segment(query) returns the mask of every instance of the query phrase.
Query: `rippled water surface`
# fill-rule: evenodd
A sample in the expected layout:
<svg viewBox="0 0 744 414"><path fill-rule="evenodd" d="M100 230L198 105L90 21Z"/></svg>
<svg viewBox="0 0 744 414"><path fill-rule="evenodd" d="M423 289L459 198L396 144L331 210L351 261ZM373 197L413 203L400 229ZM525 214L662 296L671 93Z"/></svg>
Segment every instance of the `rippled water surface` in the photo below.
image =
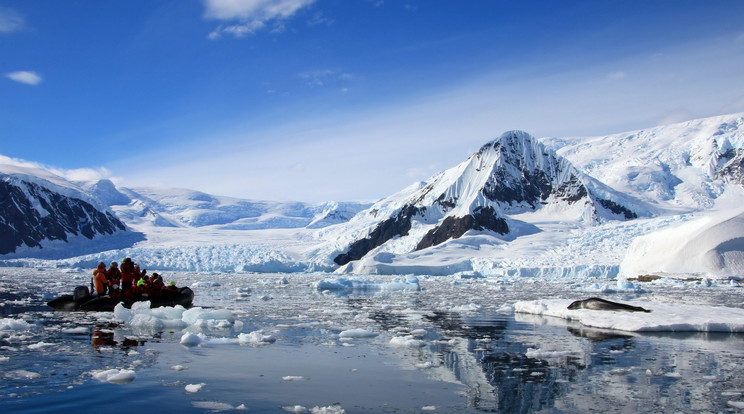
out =
<svg viewBox="0 0 744 414"><path fill-rule="evenodd" d="M666 334L637 334L586 329L563 321L508 312L508 306L518 300L588 297L587 287L598 281L566 282L509 281L481 278L418 278L422 290L326 292L316 290L314 283L329 275L217 274L169 274L180 285L195 286L195 306L232 311L235 323L190 326L184 330L201 334L205 340L198 346L181 346L182 329L133 328L116 321L111 313L53 313L44 302L89 281L87 274L59 269L0 269L0 319L28 322L27 329L0 329L0 412L84 411L103 406L107 412L206 412L245 409L254 412L300 412L318 407L333 412L514 412L722 412L744 408L744 335L688 333ZM710 304L741 307L744 296L740 287L722 283L709 286L692 283L644 284L644 294L604 294L609 299L645 298L654 301ZM101 382L91 374L108 369L132 371L137 377L121 383ZM259 330L277 340L261 346L242 345L234 339L240 334ZM359 328L376 336L339 338L339 332ZM370 282L388 283L393 277L368 276Z"/></svg>

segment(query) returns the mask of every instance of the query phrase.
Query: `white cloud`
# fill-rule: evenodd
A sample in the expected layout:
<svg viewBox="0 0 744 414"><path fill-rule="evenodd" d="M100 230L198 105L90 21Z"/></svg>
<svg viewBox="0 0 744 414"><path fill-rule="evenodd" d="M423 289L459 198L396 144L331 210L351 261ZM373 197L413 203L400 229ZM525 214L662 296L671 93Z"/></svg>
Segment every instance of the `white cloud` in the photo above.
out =
<svg viewBox="0 0 744 414"><path fill-rule="evenodd" d="M37 85L43 81L42 77L35 72L31 71L18 71L9 73L5 76L14 81L30 85Z"/></svg>
<svg viewBox="0 0 744 414"><path fill-rule="evenodd" d="M0 165L6 165L28 169L42 170L63 178L70 181L97 181L103 179L110 179L116 182L120 180L119 178L113 178L110 171L104 167L92 168L87 168L67 169L45 165L37 162L28 161L21 159L8 157L0 154Z"/></svg>
<svg viewBox="0 0 744 414"><path fill-rule="evenodd" d="M25 26L24 18L20 14L13 10L8 8L4 8L0 7L0 33L8 33L20 30Z"/></svg>
<svg viewBox="0 0 744 414"><path fill-rule="evenodd" d="M314 14L312 18L308 20L308 26L313 27L311 26L323 25L330 26L334 24L335 20L326 17L320 12L318 12Z"/></svg>
<svg viewBox="0 0 744 414"><path fill-rule="evenodd" d="M249 120L241 120L227 130L214 131L212 135L200 137L202 144L142 155L108 165L116 175L126 175L128 185L161 185L199 189L209 193L256 199L317 201L338 200L367 200L390 195L418 180L463 161L489 140L508 130L522 129L538 137L596 136L650 127L657 124L720 114L721 104L730 103L731 109L741 108L742 90L733 86L744 84L744 55L731 52L731 38L714 42L700 42L667 49L656 55L638 55L596 65L582 65L580 69L516 79L508 72L488 72L456 84L435 85L421 95L387 101L364 108L340 108L317 117L291 116L272 126L257 129ZM309 82L317 78L327 87L338 89L348 86L339 80L343 70L324 69L298 74L297 81ZM620 82L607 82L607 76L620 68L629 75ZM212 143L215 139L222 143L217 149Z"/></svg>
<svg viewBox="0 0 744 414"><path fill-rule="evenodd" d="M621 71L614 71L616 72L609 73L606 77L610 80L619 80L625 78L626 76L625 72Z"/></svg>
<svg viewBox="0 0 744 414"><path fill-rule="evenodd" d="M269 22L273 22L274 26L273 32L281 32L285 28L283 21L291 17L301 9L313 4L316 0L204 0L205 9L204 18L227 21L237 21L238 23L230 25L221 25L208 35L210 39L217 39L224 33L239 37L247 36L265 28Z"/></svg>
<svg viewBox="0 0 744 414"><path fill-rule="evenodd" d="M331 83L355 80L353 74L344 72L340 73L336 71L328 69L324 70L318 70L299 73L298 76L300 78L305 82L307 86L314 87L321 87Z"/></svg>

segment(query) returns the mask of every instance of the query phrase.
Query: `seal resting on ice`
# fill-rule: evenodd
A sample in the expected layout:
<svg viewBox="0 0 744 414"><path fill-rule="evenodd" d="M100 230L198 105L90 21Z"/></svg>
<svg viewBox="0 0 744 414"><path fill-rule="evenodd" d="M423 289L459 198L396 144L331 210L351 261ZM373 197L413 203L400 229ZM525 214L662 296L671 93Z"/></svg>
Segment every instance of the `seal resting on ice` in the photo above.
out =
<svg viewBox="0 0 744 414"><path fill-rule="evenodd" d="M631 312L652 312L641 307L610 301L595 297L594 297L583 300L573 301L566 309L573 310L582 309L616 311Z"/></svg>

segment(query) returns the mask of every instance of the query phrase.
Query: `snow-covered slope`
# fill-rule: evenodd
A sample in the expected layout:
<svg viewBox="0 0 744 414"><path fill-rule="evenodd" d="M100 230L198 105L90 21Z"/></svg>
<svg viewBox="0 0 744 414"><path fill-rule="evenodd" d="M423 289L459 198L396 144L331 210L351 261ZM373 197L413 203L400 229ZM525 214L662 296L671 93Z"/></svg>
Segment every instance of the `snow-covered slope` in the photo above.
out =
<svg viewBox="0 0 744 414"><path fill-rule="evenodd" d="M118 188L111 182L71 183L47 171L7 166L0 171L7 177L28 182L65 197L79 199L106 215L111 213L135 232L116 232L105 237L95 236L96 250L85 250L71 239L54 241L64 265L86 266L131 255L148 268L199 271L330 271L359 273L447 275L464 271L503 277L536 277L633 276L652 273L680 273L719 277L743 277L744 259L742 204L744 197L744 114L734 114L602 137L537 139L514 130L489 143L464 162L421 183L417 183L373 204L332 202L315 204L243 200L178 189ZM32 257L26 249L1 259ZM147 239L136 241L124 235L142 233ZM11 264L35 264L33 260L14 259ZM40 214L41 199L30 203ZM34 216L30 209L20 216Z"/></svg>
<svg viewBox="0 0 744 414"><path fill-rule="evenodd" d="M111 205L119 215L129 221L163 227L210 227L220 230L252 230L267 229L320 228L347 221L370 204L347 202L330 202L315 204L296 202L279 202L246 200L228 197L216 196L193 190L165 188L123 188L118 193L130 201L125 205Z"/></svg>
<svg viewBox="0 0 744 414"><path fill-rule="evenodd" d="M709 214L636 238L630 246L621 266L620 274L626 277L651 274L664 276L674 275L723 278L744 276L744 209L740 208Z"/></svg>
<svg viewBox="0 0 744 414"><path fill-rule="evenodd" d="M457 166L435 176L426 183L420 184L379 202L340 229L340 234L331 234L335 247L341 250L333 259L340 266L373 254L386 244L397 245L396 252L405 253L431 248L460 238L466 235L487 234L495 241L512 241L522 235L541 232L540 228L515 218L526 213L543 212L565 221L595 225L614 219L628 219L651 215L651 210L641 202L615 191L577 170L564 158L559 156L525 132L510 131L483 146L479 151Z"/></svg>
<svg viewBox="0 0 744 414"><path fill-rule="evenodd" d="M74 251L99 251L126 245L142 239L142 235L130 232L120 220L101 203L70 182L45 170L4 164L0 166L0 255L7 257L66 257L67 246L75 246Z"/></svg>
<svg viewBox="0 0 744 414"><path fill-rule="evenodd" d="M550 138L543 141L585 173L618 190L638 197L649 203L672 212L688 212L711 208L719 196L723 193L727 182L742 184L742 153L744 146L744 114L734 114L690 121L682 123L599 137L579 138Z"/></svg>

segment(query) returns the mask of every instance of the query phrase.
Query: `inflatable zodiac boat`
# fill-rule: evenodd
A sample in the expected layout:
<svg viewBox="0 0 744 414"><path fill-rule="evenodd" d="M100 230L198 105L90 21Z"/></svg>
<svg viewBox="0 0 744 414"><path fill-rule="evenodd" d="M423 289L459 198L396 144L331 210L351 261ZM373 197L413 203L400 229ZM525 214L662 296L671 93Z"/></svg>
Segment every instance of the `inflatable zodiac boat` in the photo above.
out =
<svg viewBox="0 0 744 414"><path fill-rule="evenodd" d="M130 308L134 302L149 301L151 308L180 305L187 308L191 306L194 298L194 292L188 287L181 287L175 292L158 296L138 296L130 298L125 298L105 296L91 296L86 286L80 286L74 289L74 294L70 295L63 295L55 299L48 302L47 305L59 311L113 311L117 304L122 303L126 308Z"/></svg>

